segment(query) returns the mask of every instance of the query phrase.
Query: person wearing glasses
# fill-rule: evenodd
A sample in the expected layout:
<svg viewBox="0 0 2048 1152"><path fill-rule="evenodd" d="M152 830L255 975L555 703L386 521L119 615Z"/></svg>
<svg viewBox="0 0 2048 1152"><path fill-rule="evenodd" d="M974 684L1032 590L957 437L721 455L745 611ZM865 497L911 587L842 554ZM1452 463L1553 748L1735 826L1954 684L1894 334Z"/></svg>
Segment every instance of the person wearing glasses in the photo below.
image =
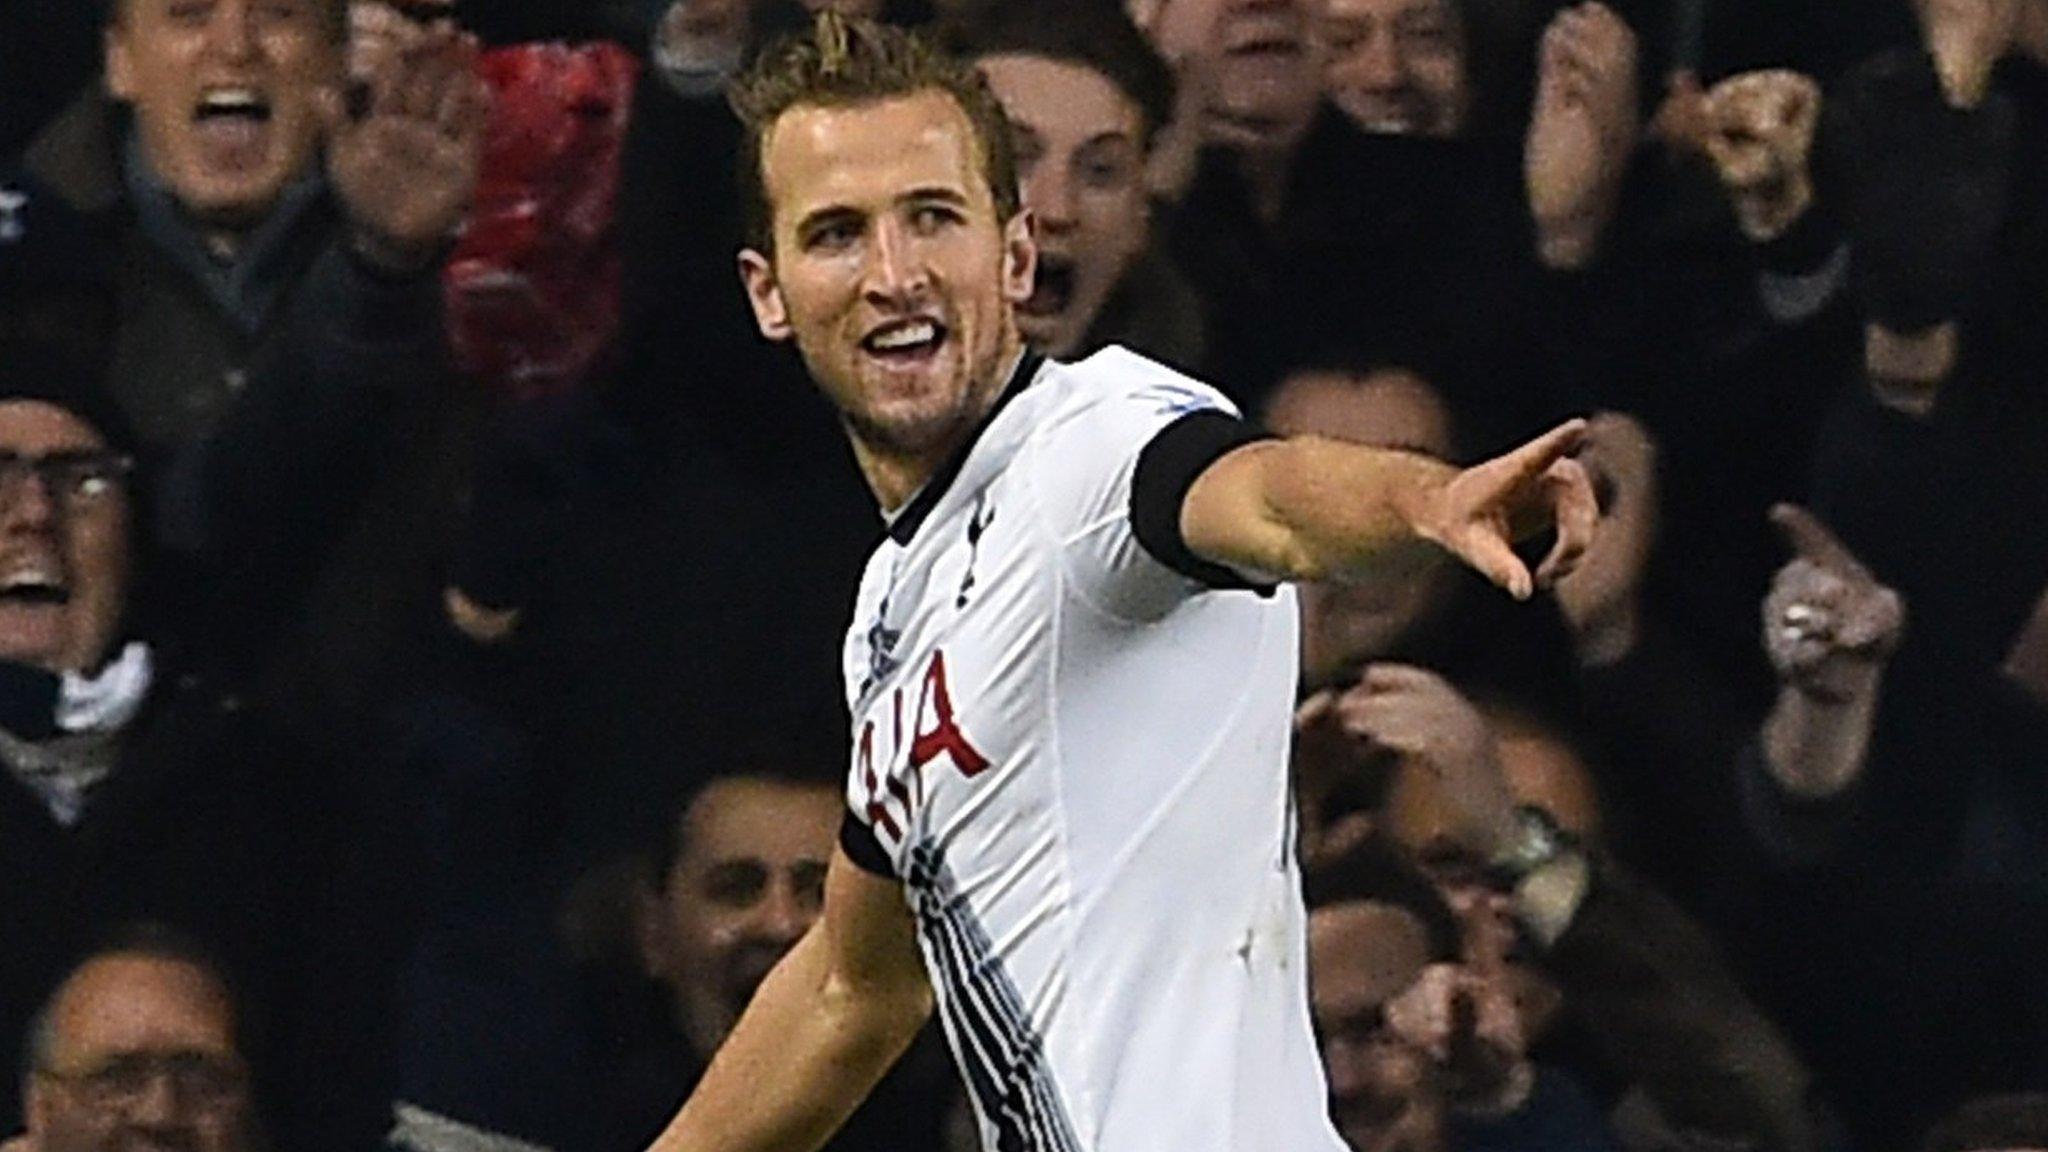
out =
<svg viewBox="0 0 2048 1152"><path fill-rule="evenodd" d="M138 921L161 923L200 942L247 980L251 1007L288 1025L266 1034L265 1066L276 1066L276 1111L295 1148L369 1148L382 1133L389 1107L382 1034L402 915L383 882L391 859L360 763L330 763L279 735L235 694L209 678L176 645L159 642L161 554L150 549L149 473L113 402L82 385L94 375L66 348L0 338L0 926L0 1051L25 1052L38 1008L79 957L119 926ZM0 1090L0 1135L21 1130L23 1102Z"/></svg>
<svg viewBox="0 0 2048 1152"><path fill-rule="evenodd" d="M260 1146L248 1061L242 1049L242 1017L228 979L201 948L160 929L138 928L79 963L54 992L38 1016L26 1054L27 1131L15 1146L22 1152L101 1152L130 1147L174 1147L189 1152L250 1152Z"/></svg>

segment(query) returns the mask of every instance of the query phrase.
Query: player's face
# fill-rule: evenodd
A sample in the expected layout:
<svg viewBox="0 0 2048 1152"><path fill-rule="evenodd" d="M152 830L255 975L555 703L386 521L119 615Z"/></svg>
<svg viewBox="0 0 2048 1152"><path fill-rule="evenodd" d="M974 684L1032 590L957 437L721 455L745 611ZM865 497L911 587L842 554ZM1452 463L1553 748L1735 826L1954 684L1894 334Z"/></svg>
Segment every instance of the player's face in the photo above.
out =
<svg viewBox="0 0 2048 1152"><path fill-rule="evenodd" d="M1419 553L1413 560L1381 567L1367 581L1314 583L1301 588L1303 675L1314 683L1330 683L1393 649L1399 640L1441 603L1452 586L1446 579L1452 567L1437 553ZM1284 381L1267 406L1267 426L1285 435L1315 434L1378 447L1406 448L1443 458L1452 448L1448 413L1430 385L1411 373L1386 369L1363 378L1343 373L1306 372Z"/></svg>
<svg viewBox="0 0 2048 1152"><path fill-rule="evenodd" d="M764 976L817 918L840 806L832 788L798 787L774 781L741 777L713 783L686 809L679 837L681 848L659 890L642 906L641 939L644 966L674 992L678 1020L692 1044L707 1057L729 1031Z"/></svg>
<svg viewBox="0 0 2048 1152"><path fill-rule="evenodd" d="M1056 358L1074 355L1113 290L1146 245L1149 229L1149 205L1144 178L1143 118L1139 107L1108 79L1092 69L1035 56L1006 54L984 58L979 65L1015 127L1015 146L1024 203L1037 220L1038 264L1033 293L1018 309L1020 329L1035 346Z"/></svg>
<svg viewBox="0 0 2048 1152"><path fill-rule="evenodd" d="M1433 1106L1427 1056L1401 1043L1385 1025L1383 1007L1413 984L1429 961L1426 933L1420 920L1405 910L1378 902L1339 903L1312 913L1309 928L1312 1009L1330 1085L1332 1115L1348 1144L1358 1152L1431 1149L1439 1146L1441 1115Z"/></svg>
<svg viewBox="0 0 2048 1152"><path fill-rule="evenodd" d="M794 339L813 377L869 452L901 458L941 457L972 430L1000 386L999 374L1019 344L1012 309L1031 294L1034 256L1028 215L1000 221L968 116L949 95L937 91L848 107L800 106L774 123L763 144L763 178L773 209L774 255L743 251L740 266L760 328L771 339Z"/></svg>
<svg viewBox="0 0 2048 1152"><path fill-rule="evenodd" d="M110 92L132 106L144 155L186 211L207 224L245 228L267 213L290 181L314 165L321 132L316 105L322 87L339 79L341 52L332 30L331 0L124 0L106 36L106 67Z"/></svg>
<svg viewBox="0 0 2048 1152"><path fill-rule="evenodd" d="M1462 130L1469 102L1462 28L1451 0L1318 0L1312 27L1324 68L1324 86L1330 100L1363 130L1383 134L1452 138Z"/></svg>

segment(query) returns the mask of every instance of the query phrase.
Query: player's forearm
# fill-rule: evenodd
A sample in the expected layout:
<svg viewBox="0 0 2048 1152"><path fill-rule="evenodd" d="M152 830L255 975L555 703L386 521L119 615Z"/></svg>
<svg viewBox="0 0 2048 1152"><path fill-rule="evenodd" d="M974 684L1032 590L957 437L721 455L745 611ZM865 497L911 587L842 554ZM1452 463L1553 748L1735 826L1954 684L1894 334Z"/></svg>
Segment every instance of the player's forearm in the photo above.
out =
<svg viewBox="0 0 2048 1152"><path fill-rule="evenodd" d="M856 986L832 972L822 934L814 930L798 943L766 979L688 1101L648 1152L814 1152L836 1131L910 1043L931 1012L930 989L921 980L888 987Z"/></svg>
<svg viewBox="0 0 2048 1152"><path fill-rule="evenodd" d="M1196 554L1246 573L1293 580L1347 579L1362 576L1398 557L1432 546L1418 530L1456 468L1416 453L1374 448L1316 437L1297 437L1245 446L1216 463L1190 488L1181 523L1187 544Z"/></svg>

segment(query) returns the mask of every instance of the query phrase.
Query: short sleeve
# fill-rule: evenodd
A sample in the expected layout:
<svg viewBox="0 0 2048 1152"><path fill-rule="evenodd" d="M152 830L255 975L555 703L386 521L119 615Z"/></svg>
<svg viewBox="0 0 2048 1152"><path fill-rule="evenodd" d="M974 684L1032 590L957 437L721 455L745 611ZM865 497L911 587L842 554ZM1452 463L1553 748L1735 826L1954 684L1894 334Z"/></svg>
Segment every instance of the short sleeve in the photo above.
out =
<svg viewBox="0 0 2048 1152"><path fill-rule="evenodd" d="M1206 562L1187 549L1179 528L1180 505L1193 481L1222 454L1265 435L1244 421L1229 400L1210 386L1118 347L1065 367L1077 398L1056 426L1037 439L1030 463L1043 517L1060 550L1063 572L1070 586L1098 608L1119 618L1136 621L1157 618L1181 600L1207 590L1255 588L1232 570Z"/></svg>
<svg viewBox="0 0 2048 1152"><path fill-rule="evenodd" d="M894 879L896 875L892 863L871 827L849 810L844 813L839 834L839 843L847 858L864 871L880 877Z"/></svg>

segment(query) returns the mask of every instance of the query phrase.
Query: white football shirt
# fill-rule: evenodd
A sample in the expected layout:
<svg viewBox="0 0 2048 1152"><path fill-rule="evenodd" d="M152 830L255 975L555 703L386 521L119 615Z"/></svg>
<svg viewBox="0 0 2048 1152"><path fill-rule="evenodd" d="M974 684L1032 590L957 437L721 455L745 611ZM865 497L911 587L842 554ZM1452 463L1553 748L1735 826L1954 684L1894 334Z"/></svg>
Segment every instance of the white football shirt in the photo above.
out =
<svg viewBox="0 0 2048 1152"><path fill-rule="evenodd" d="M903 509L866 568L844 654L854 738L845 844L856 862L902 879L945 1032L972 1096L985 1148L1001 1152L1340 1152L1310 1023L1305 982L1305 918L1295 863L1287 763L1297 664L1297 609L1291 589L1252 589L1188 554L1178 537L1179 501L1199 468L1252 435L1215 390L1119 348L1069 366L1028 357L974 442Z"/></svg>

